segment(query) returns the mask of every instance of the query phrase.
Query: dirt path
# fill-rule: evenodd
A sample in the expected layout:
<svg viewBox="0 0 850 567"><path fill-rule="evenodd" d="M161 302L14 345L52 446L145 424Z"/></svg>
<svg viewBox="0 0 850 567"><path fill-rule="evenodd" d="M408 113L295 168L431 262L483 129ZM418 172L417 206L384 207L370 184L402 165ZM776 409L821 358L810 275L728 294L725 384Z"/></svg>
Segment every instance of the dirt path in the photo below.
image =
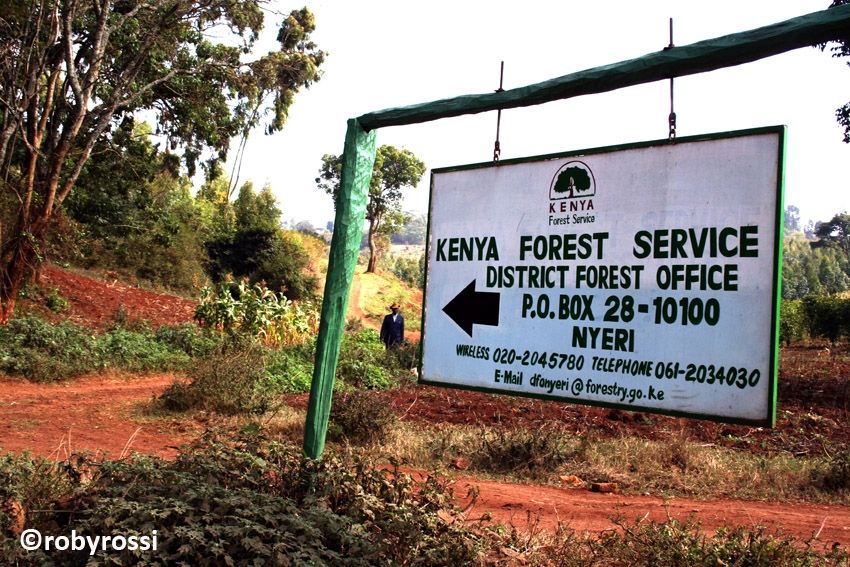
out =
<svg viewBox="0 0 850 567"><path fill-rule="evenodd" d="M90 376L72 382L56 384L35 384L3 377L0 381L0 450L17 452L25 450L37 455L62 459L73 453L86 452L104 454L113 459L132 451L167 457L176 455L176 447L192 438L184 423L176 421L146 420L138 411L139 403L159 394L173 382L174 377L170 375L151 375L142 377Z"/></svg>
<svg viewBox="0 0 850 567"><path fill-rule="evenodd" d="M174 379L169 374L130 377L92 376L61 384L36 384L0 377L0 450L17 452L25 450L47 457L64 458L70 454L86 451L108 455L113 458L134 451L169 457L176 455L176 447L201 432L184 420L146 420L139 410L140 403L162 392ZM560 521L578 531L600 532L614 527L610 519L620 514L629 520L645 517L659 522L671 517L683 520L691 516L709 531L725 526L749 526L762 525L805 540L817 534L817 542L828 545L834 542L850 547L850 507L805 504L731 501L700 501L678 498L664 500L657 497L591 493L587 490L501 483L466 477L457 480L454 493L463 498L471 485L479 488L479 499L466 515L473 520L489 512L494 522L526 528L530 512L534 528L552 530ZM469 499L461 498L461 506L467 506Z"/></svg>
<svg viewBox="0 0 850 567"><path fill-rule="evenodd" d="M554 530L560 522L577 531L601 532L615 528L611 518L621 516L629 523L641 518L661 522L671 518L684 521L692 517L710 534L722 527L765 525L771 532L795 536L804 541L817 535L816 542L827 547L836 542L845 547L850 546L850 507L796 503L774 503L730 500L695 500L680 498L665 499L649 496L631 496L590 492L585 489L573 489L542 486L507 484L477 479L463 478L456 481L455 494L466 495L470 486L477 486L480 492L477 501L466 515L471 521L480 518L486 511L492 516L493 522L525 528ZM462 504L466 505L471 501L467 497ZM529 512L533 522L529 527Z"/></svg>

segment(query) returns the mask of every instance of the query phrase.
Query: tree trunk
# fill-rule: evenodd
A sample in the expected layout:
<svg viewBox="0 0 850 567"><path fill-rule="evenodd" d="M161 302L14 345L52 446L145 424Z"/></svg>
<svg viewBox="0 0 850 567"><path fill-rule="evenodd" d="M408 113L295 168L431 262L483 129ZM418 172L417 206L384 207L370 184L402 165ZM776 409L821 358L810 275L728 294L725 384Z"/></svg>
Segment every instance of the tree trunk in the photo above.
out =
<svg viewBox="0 0 850 567"><path fill-rule="evenodd" d="M378 255L378 250L375 241L375 222L370 220L368 235L368 244L370 252L369 260L367 266L366 273L375 273L377 267Z"/></svg>
<svg viewBox="0 0 850 567"><path fill-rule="evenodd" d="M28 270L33 268L36 260L36 254L31 242L26 236L19 236L9 243L8 252L3 255L3 265L0 265L0 325L4 325L8 322L15 310L17 296L23 285Z"/></svg>

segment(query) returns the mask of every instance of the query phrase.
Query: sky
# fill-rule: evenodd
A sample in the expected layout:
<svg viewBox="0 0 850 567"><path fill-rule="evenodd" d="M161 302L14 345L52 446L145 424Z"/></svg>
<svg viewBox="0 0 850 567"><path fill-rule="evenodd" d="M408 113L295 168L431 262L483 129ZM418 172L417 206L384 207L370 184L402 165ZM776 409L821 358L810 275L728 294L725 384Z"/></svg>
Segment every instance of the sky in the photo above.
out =
<svg viewBox="0 0 850 567"><path fill-rule="evenodd" d="M333 217L332 199L315 186L323 154L341 154L347 119L378 110L464 95L491 92L498 88L500 62L504 60L504 88L510 89L659 51L669 43L669 17L674 19L674 43L679 46L751 29L827 8L829 0L714 1L568 1L433 0L416 2L400 0L311 0L307 6L316 16L317 28L312 38L328 55L321 80L297 95L284 130L269 137L258 131L249 138L239 183L250 179L256 187L270 183L287 222L307 220L322 229ZM850 100L850 70L846 60L812 48L804 48L751 63L674 80L678 137L782 124L788 125L785 204L799 207L803 220L829 220L835 213L850 209L850 145L842 143L843 131L835 120L834 110ZM500 141L502 160L666 138L668 133L669 83L659 82L502 112ZM496 126L496 111L378 130L376 143L408 148L430 167L418 186L407 191L404 208L415 213L427 212L430 169L492 160ZM274 49L277 20L270 14L260 50ZM303 5L276 0L272 6L284 14Z"/></svg>

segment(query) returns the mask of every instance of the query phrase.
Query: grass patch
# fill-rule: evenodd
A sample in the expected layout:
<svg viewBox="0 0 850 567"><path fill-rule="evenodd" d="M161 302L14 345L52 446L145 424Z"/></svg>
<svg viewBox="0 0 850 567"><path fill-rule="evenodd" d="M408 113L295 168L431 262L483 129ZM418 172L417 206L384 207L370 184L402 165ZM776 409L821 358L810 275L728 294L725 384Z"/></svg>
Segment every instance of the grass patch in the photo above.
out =
<svg viewBox="0 0 850 567"><path fill-rule="evenodd" d="M367 318L380 325L385 315L389 313L388 306L394 302L398 302L401 306L400 310L405 319L405 331L418 331L421 327L421 291L413 290L404 284L393 275L381 273L359 273L359 268L357 276L360 281L360 305Z"/></svg>
<svg viewBox="0 0 850 567"><path fill-rule="evenodd" d="M559 476L575 475L587 484L595 482L616 482L624 493L633 494L649 493L704 498L731 498L774 501L807 501L850 505L850 490L845 489L850 469L845 452L830 458L806 458L785 453L766 456L707 444L695 443L673 433L667 441L653 441L630 436L607 438L558 432L556 427L534 430L490 428L483 432L481 427L443 424L438 427L401 422L385 438L379 450L413 466L427 470L444 470L459 460L468 462L470 468L487 477L516 482L539 482L560 485Z"/></svg>

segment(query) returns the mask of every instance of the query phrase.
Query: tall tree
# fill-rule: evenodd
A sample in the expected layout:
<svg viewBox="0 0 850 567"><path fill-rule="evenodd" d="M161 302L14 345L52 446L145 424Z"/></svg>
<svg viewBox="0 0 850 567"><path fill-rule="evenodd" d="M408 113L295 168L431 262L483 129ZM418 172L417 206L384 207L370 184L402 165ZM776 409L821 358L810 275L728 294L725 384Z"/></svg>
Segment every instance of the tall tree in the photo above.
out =
<svg viewBox="0 0 850 567"><path fill-rule="evenodd" d="M374 273L376 269L379 255L376 239L380 236L388 236L398 230L408 220L401 210L402 192L404 188L413 187L419 182L426 169L426 165L408 150L382 144L377 150L370 187L366 215L369 224L367 238L370 254L366 272ZM340 177L343 157L327 154L323 157L319 177L315 179L318 187L332 196L335 206L340 185Z"/></svg>
<svg viewBox="0 0 850 567"><path fill-rule="evenodd" d="M296 91L316 80L324 55L308 37L315 27L314 17L306 8L292 12L282 21L278 35L279 50L252 61L246 61L264 22L263 0L0 0L0 193L0 203L13 201L15 209L0 229L0 324L13 313L16 297L27 271L38 261L41 241L57 210L71 192L98 141L127 116L145 109L156 116L158 133L168 138L173 150L180 146L190 175L204 150L213 150L215 160L225 158L232 137L242 134L264 121L267 133L281 129ZM228 30L237 41L222 35Z"/></svg>
<svg viewBox="0 0 850 567"><path fill-rule="evenodd" d="M791 204L790 206L786 207L784 217L784 229L786 234L796 233L802 231L801 224L800 212L799 208Z"/></svg>
<svg viewBox="0 0 850 567"><path fill-rule="evenodd" d="M829 44L824 44L819 46L821 50L826 49L828 45L833 57L846 57L850 56L850 32L848 32L845 37ZM850 101L835 111L836 118L840 126L844 127L844 136L843 141L850 144ZM850 0L833 0L831 7L842 5L850 3Z"/></svg>
<svg viewBox="0 0 850 567"><path fill-rule="evenodd" d="M850 214L843 212L836 215L829 221L816 224L815 235L819 239L812 243L813 247L833 246L839 248L846 258L850 258Z"/></svg>

